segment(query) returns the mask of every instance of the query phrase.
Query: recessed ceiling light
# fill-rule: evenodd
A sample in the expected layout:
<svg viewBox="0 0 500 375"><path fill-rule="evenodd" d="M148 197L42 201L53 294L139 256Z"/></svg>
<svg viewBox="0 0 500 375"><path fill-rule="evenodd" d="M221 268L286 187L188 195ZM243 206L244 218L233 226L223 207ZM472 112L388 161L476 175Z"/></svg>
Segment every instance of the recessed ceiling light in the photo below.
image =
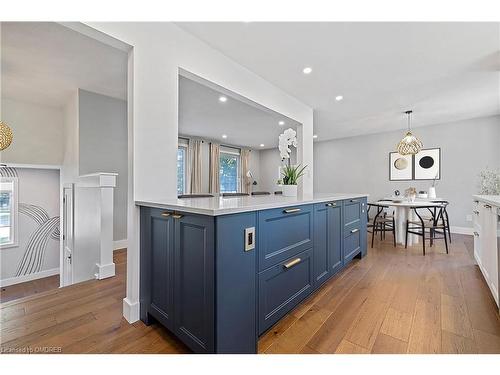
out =
<svg viewBox="0 0 500 375"><path fill-rule="evenodd" d="M223 103L227 101L227 97L224 96L220 96L219 99L220 102L224 102Z"/></svg>
<svg viewBox="0 0 500 375"><path fill-rule="evenodd" d="M316 139L318 138L318 135L314 134L316 135L313 135L313 138Z"/></svg>
<svg viewBox="0 0 500 375"><path fill-rule="evenodd" d="M334 100L339 101L343 100L343 96L341 95L339 95L334 98L336 99Z"/></svg>
<svg viewBox="0 0 500 375"><path fill-rule="evenodd" d="M264 144L260 144L260 147L264 147L265 145Z"/></svg>
<svg viewBox="0 0 500 375"><path fill-rule="evenodd" d="M224 133L222 136L223 139L226 139L227 137L226 133L225 135Z"/></svg>
<svg viewBox="0 0 500 375"><path fill-rule="evenodd" d="M310 67L306 67L303 69L303 73L306 74L310 74L312 72L312 68Z"/></svg>
<svg viewBox="0 0 500 375"><path fill-rule="evenodd" d="M282 120L281 120L277 123L281 126L282 126L286 123Z"/></svg>

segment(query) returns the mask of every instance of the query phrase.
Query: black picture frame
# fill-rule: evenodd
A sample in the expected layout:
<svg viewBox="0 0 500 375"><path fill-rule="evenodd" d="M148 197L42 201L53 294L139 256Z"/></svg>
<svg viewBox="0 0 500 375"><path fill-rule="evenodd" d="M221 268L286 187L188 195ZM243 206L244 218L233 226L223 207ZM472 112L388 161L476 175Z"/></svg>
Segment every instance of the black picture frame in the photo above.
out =
<svg viewBox="0 0 500 375"><path fill-rule="evenodd" d="M399 153L395 151L396 152L389 152L388 158L389 170L389 181L410 181L414 179L414 158L415 157L411 156L410 165L411 170L410 175L408 178L402 178L394 179L393 176L392 172L393 164L391 160L391 156L394 154L399 154Z"/></svg>

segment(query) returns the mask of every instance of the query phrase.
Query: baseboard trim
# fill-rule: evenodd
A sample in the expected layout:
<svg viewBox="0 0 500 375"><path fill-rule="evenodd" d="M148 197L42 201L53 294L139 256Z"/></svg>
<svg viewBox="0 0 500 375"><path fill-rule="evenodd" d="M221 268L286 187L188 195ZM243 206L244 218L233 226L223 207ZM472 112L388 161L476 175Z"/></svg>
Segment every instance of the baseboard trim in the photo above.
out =
<svg viewBox="0 0 500 375"><path fill-rule="evenodd" d="M46 270L36 273L0 280L0 287L4 287L21 283L30 281L47 277L57 275L59 274L59 268L55 268L47 270Z"/></svg>
<svg viewBox="0 0 500 375"><path fill-rule="evenodd" d="M132 303L127 299L129 298L124 298L123 301L123 315L125 318L129 323L133 323L139 320L140 311L140 307L139 302Z"/></svg>
<svg viewBox="0 0 500 375"><path fill-rule="evenodd" d="M107 264L103 265L97 264L98 270L97 278L100 280L111 277L115 276L115 264L113 263L109 263L111 264Z"/></svg>
<svg viewBox="0 0 500 375"><path fill-rule="evenodd" d="M121 240L113 241L113 251L126 248L128 247L128 240L126 239Z"/></svg>
<svg viewBox="0 0 500 375"><path fill-rule="evenodd" d="M450 229L452 233L458 234L469 235L473 235L473 228L471 227L464 227L450 226Z"/></svg>

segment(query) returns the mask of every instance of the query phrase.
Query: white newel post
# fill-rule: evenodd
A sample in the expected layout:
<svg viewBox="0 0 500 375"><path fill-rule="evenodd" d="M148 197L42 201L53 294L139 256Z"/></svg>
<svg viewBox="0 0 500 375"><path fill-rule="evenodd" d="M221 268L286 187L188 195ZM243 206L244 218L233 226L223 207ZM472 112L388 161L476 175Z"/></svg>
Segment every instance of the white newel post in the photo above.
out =
<svg viewBox="0 0 500 375"><path fill-rule="evenodd" d="M96 173L83 176L80 176L80 186L85 187L90 187L98 189L97 198L98 202L97 207L96 218L99 222L99 240L98 238L99 253L96 264L97 268L96 279L103 279L115 276L115 265L113 261L113 215L114 189L116 186L116 173Z"/></svg>

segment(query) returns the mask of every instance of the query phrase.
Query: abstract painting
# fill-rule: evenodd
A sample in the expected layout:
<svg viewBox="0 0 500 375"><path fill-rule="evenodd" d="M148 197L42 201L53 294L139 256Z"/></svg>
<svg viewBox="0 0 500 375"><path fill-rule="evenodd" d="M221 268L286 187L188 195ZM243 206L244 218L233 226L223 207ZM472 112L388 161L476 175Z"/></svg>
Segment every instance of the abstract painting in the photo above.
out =
<svg viewBox="0 0 500 375"><path fill-rule="evenodd" d="M401 155L396 152L391 152L389 155L389 181L397 181L412 180L412 173L413 169L412 160L412 155Z"/></svg>
<svg viewBox="0 0 500 375"><path fill-rule="evenodd" d="M430 149L422 149L419 153L415 155L414 166L414 180L427 180L440 179L441 170L441 166L440 161L441 152L440 148L434 148Z"/></svg>

